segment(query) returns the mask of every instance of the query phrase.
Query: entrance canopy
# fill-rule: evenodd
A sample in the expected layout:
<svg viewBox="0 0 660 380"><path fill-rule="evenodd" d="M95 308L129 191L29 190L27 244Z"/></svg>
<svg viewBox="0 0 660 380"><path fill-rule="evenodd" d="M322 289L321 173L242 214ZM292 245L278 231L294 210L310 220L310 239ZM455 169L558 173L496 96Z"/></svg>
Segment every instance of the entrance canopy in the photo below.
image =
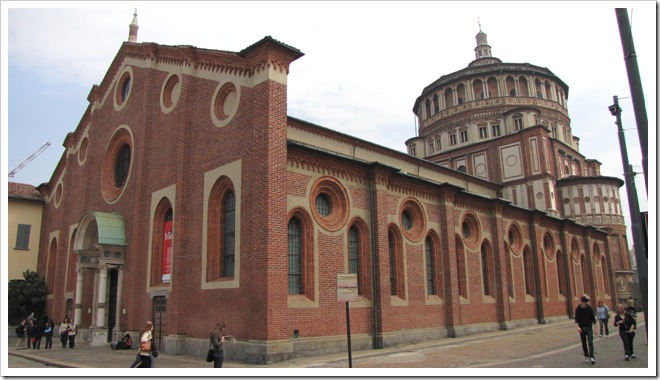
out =
<svg viewBox="0 0 660 380"><path fill-rule="evenodd" d="M73 249L77 251L94 249L100 246L126 246L125 229L123 219L119 213L114 212L110 213L94 211L85 213L78 224L78 230Z"/></svg>

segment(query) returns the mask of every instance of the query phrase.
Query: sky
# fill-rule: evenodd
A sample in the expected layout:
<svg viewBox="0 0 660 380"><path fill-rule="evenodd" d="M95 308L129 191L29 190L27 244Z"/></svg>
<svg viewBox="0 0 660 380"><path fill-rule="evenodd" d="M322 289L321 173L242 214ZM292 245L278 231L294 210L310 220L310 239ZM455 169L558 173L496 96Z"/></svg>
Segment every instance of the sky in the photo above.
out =
<svg viewBox="0 0 660 380"><path fill-rule="evenodd" d="M288 115L404 152L406 140L416 135L417 123L411 108L425 87L443 75L465 68L473 59L479 28L487 34L493 56L510 63L529 63L549 69L569 86L568 108L573 134L580 138L580 153L602 163L601 175L624 178L615 118L607 110L618 95L630 162L638 174L635 181L641 210L655 210L655 156L657 97L657 5L655 1L596 2L411 1L323 2L225 2L25 2L1 1L2 43L2 156L3 190L7 174L47 142L52 145L8 180L35 185L48 182L65 149L62 145L67 134L74 131L88 105L87 97L93 85L99 84L128 34L135 7L138 14L138 42L153 42L164 45L183 45L237 52L267 36L299 49L306 55L291 64L288 79ZM639 142L615 8L627 7L645 98L649 129L649 194L647 202ZM625 185L620 189L626 222L630 225Z"/></svg>

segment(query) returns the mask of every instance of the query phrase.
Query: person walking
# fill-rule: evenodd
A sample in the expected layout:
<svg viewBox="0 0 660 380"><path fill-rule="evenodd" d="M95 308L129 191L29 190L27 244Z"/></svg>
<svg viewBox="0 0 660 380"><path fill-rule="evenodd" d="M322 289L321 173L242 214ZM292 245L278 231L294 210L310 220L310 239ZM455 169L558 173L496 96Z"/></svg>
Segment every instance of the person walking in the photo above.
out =
<svg viewBox="0 0 660 380"><path fill-rule="evenodd" d="M34 346L35 340L34 341L35 330L34 321L35 320L31 319L27 322L26 332L27 338L27 348L29 349Z"/></svg>
<svg viewBox="0 0 660 380"><path fill-rule="evenodd" d="M44 334L45 327L44 322L42 318L38 318L35 323L34 334L34 338L33 349L35 349L39 350L40 348L42 338Z"/></svg>
<svg viewBox="0 0 660 380"><path fill-rule="evenodd" d="M636 358L633 351L633 342L635 335L636 325L636 321L632 314L627 312L623 305L619 304L617 307L617 313L614 319L614 326L617 326L619 330L619 335L623 343L624 349L624 358L627 362L631 358Z"/></svg>
<svg viewBox="0 0 660 380"><path fill-rule="evenodd" d="M151 368L151 353L152 335L153 325L151 321L147 321L147 323L140 333L140 343L139 354L141 362L138 366L140 368Z"/></svg>
<svg viewBox="0 0 660 380"><path fill-rule="evenodd" d="M580 337L584 354L585 362L591 362L592 365L595 364L594 348L593 343L593 327L596 322L594 311L587 303L591 300L586 296L582 296L580 305L578 305L575 311L575 321Z"/></svg>
<svg viewBox="0 0 660 380"><path fill-rule="evenodd" d="M47 321L45 327L44 331L45 343L45 349L52 349L53 326L51 322L52 321Z"/></svg>
<svg viewBox="0 0 660 380"><path fill-rule="evenodd" d="M16 347L16 350L24 349L26 348L25 344L26 334L26 321L25 319L21 321L21 322L16 328L15 332L18 339Z"/></svg>
<svg viewBox="0 0 660 380"><path fill-rule="evenodd" d="M224 359L224 350L223 345L225 338L222 334L224 331L225 324L222 322L216 324L214 328L210 333L210 344L213 350L214 368L222 368L223 363Z"/></svg>
<svg viewBox="0 0 660 380"><path fill-rule="evenodd" d="M632 296L629 296L626 302L626 309L625 307L626 312L632 315L634 319L635 317L636 319L636 310L637 304L635 300Z"/></svg>
<svg viewBox="0 0 660 380"><path fill-rule="evenodd" d="M68 340L68 334L71 329L71 325L69 319L65 317L63 321L60 325L60 339L62 344L62 348L66 348L66 347Z"/></svg>
<svg viewBox="0 0 660 380"><path fill-rule="evenodd" d="M70 324L70 328L68 331L68 338L69 348L73 349L75 346L75 339L78 331L77 330L77 324L73 323L74 324Z"/></svg>
<svg viewBox="0 0 660 380"><path fill-rule="evenodd" d="M603 330L605 331L605 335L609 337L609 330L608 326L609 316L609 308L605 305L604 305L603 301L599 301L597 309L597 316L599 323L599 337L603 337Z"/></svg>

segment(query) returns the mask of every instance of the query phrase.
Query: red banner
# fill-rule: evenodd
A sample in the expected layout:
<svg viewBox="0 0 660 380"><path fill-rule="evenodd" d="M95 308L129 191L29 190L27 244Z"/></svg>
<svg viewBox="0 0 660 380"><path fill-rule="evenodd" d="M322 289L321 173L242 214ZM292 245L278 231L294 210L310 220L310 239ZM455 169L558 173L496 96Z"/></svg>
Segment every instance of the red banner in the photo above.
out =
<svg viewBox="0 0 660 380"><path fill-rule="evenodd" d="M172 239L173 221L167 221L164 226L164 232L162 258L162 283L169 283L171 278L171 267L172 245Z"/></svg>

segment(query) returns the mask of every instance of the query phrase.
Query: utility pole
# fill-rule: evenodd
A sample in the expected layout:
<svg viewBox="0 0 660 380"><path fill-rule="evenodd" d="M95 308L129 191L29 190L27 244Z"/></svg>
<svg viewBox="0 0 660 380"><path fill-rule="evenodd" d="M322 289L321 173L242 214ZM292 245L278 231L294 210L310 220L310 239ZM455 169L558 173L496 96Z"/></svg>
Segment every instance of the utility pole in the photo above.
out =
<svg viewBox="0 0 660 380"><path fill-rule="evenodd" d="M638 135L641 148L643 169L647 195L648 197L648 120L641 80L637 63L636 55L628 14L626 8L615 8L626 67L636 123Z"/></svg>
<svg viewBox="0 0 660 380"><path fill-rule="evenodd" d="M648 305L648 282L646 249L641 228L641 214L640 214L636 188L634 181L635 174L632 169L632 167L629 163L625 138L620 116L622 111L618 103L618 96L613 96L614 104L608 107L612 115L616 117L616 124L618 128L618 134L624 172L625 181L629 207L631 218L631 225L635 257L637 266L637 273L641 289L644 315L645 321L649 320L647 315ZM648 335L648 323L644 324Z"/></svg>

